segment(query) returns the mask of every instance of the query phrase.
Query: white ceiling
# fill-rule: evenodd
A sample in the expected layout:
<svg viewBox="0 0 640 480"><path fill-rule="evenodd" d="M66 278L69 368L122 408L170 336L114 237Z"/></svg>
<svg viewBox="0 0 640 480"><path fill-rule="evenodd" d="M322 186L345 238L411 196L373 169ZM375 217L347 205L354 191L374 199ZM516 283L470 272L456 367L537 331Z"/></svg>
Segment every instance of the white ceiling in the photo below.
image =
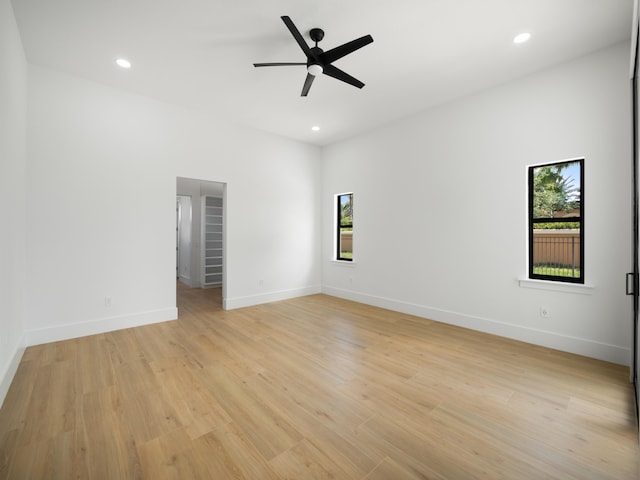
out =
<svg viewBox="0 0 640 480"><path fill-rule="evenodd" d="M633 0L101 0L11 0L28 61L111 86L202 111L291 138L320 145L324 145L451 100L566 61L630 38ZM361 90L323 75L316 79L307 98L299 97L306 74L305 66L254 68L253 62L305 62L304 55L279 16L288 14L308 41L308 31L313 27L323 28L326 36L319 46L325 50L370 33L375 42L337 61L335 65L367 84ZM521 31L529 31L533 37L527 44L515 45L511 39ZM134 65L128 72L113 65L115 57L127 57ZM320 132L311 132L311 125L320 125Z"/></svg>

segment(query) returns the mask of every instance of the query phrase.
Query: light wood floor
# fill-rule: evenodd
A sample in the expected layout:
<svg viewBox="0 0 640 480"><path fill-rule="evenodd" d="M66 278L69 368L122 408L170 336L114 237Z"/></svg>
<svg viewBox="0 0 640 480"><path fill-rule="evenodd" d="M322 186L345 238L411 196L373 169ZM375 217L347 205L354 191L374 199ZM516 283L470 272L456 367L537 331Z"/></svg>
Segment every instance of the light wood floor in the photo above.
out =
<svg viewBox="0 0 640 480"><path fill-rule="evenodd" d="M219 291L178 289L180 320L28 348L0 413L0 478L23 479L301 479L317 478L364 479L635 479L640 478L632 392L626 368L319 295L227 312L220 310Z"/></svg>

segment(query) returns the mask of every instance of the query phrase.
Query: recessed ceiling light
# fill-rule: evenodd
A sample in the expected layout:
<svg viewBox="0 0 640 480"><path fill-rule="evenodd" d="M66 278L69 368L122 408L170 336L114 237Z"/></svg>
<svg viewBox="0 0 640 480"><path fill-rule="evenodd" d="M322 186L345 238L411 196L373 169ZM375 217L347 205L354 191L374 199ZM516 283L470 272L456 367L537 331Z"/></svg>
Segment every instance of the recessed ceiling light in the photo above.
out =
<svg viewBox="0 0 640 480"><path fill-rule="evenodd" d="M131 63L127 60L123 58L119 58L115 60L115 63L122 68L127 69L131 68Z"/></svg>
<svg viewBox="0 0 640 480"><path fill-rule="evenodd" d="M530 39L531 35L527 32L523 32L514 37L513 42L516 44L520 44L526 42Z"/></svg>
<svg viewBox="0 0 640 480"><path fill-rule="evenodd" d="M317 126L312 126L311 129L313 131L319 131L320 129L320 127L316 125Z"/></svg>

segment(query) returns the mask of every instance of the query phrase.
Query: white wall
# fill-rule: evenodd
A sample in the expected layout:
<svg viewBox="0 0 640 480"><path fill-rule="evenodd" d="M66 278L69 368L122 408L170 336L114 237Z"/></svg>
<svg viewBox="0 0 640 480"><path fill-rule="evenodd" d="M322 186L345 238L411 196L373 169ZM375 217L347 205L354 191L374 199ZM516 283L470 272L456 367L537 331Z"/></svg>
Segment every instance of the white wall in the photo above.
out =
<svg viewBox="0 0 640 480"><path fill-rule="evenodd" d="M501 335L624 364L630 361L631 298L625 296L625 273L631 269L630 98L628 79L629 44L624 44L450 104L329 147L323 150L323 290L327 293ZM522 288L517 281L527 276L527 165L585 157L585 282L595 288L578 293ZM354 191L354 266L345 266L330 261L333 250L333 194ZM540 318L540 305L550 310L549 318Z"/></svg>
<svg viewBox="0 0 640 480"><path fill-rule="evenodd" d="M2 225L0 236L0 406L5 397L24 350L23 299L25 284L25 199L27 147L26 140L26 127L27 93L26 88L27 66L18 30L14 18L12 7L8 0L0 0L0 84L0 204L3 208Z"/></svg>
<svg viewBox="0 0 640 480"><path fill-rule="evenodd" d="M36 66L29 66L29 103L28 128L29 142L27 222L28 279L26 316L29 345L135 325L176 318L175 289L175 202L177 177L212 179L227 183L227 308L231 308L320 291L320 149L248 129L244 129L192 112ZM106 306L105 297L111 298L111 306Z"/></svg>

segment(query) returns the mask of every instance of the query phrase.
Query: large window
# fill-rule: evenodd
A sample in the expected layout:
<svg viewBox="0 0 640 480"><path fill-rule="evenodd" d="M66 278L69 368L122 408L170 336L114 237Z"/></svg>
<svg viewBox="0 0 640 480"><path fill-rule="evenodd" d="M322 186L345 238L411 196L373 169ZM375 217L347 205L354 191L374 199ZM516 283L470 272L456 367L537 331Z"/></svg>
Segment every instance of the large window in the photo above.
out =
<svg viewBox="0 0 640 480"><path fill-rule="evenodd" d="M579 159L529 167L529 278L536 279L580 283L584 283L584 213L583 209L584 199L584 159Z"/></svg>
<svg viewBox="0 0 640 480"><path fill-rule="evenodd" d="M353 261L353 193L345 193L336 196L337 216L337 220L336 231L337 235L336 252L336 260Z"/></svg>

